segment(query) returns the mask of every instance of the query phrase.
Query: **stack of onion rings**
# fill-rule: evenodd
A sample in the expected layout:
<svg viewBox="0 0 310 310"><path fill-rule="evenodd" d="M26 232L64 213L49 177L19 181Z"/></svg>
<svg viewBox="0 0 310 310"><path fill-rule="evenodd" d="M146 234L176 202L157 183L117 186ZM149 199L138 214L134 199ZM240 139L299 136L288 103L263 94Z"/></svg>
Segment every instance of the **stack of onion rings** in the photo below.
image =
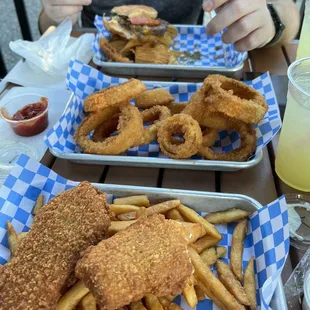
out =
<svg viewBox="0 0 310 310"><path fill-rule="evenodd" d="M157 139L161 150L167 156L177 159L185 159L197 154L208 160L237 161L246 161L255 150L256 144L256 135L251 123L258 122L265 114L268 107L263 97L257 91L242 83L219 75L211 75L204 80L203 86L190 98L189 103L174 103L174 97L165 89L158 88L146 91L146 87L141 81L132 79L121 85L105 89L88 96L84 102L84 110L90 113L77 128L74 137L80 147L87 153L110 155L117 155L132 147L148 144ZM226 153L213 152L212 147L217 139L219 130L233 130L239 133L241 141L240 147ZM129 103L130 99L135 99L135 106Z"/></svg>

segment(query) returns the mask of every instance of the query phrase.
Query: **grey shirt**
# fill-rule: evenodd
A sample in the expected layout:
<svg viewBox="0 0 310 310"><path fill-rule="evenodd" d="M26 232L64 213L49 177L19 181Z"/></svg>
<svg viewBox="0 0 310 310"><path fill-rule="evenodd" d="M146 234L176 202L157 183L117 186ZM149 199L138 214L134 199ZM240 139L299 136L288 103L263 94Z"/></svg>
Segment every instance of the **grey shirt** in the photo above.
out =
<svg viewBox="0 0 310 310"><path fill-rule="evenodd" d="M84 27L94 27L93 22L96 14L101 15L104 13L108 15L113 7L116 6L134 4L147 5L155 8L159 13L159 18L167 21L172 24L197 24L198 19L202 9L202 0L140 0L136 1L128 0L92 0L92 4L84 8L82 14L82 22Z"/></svg>

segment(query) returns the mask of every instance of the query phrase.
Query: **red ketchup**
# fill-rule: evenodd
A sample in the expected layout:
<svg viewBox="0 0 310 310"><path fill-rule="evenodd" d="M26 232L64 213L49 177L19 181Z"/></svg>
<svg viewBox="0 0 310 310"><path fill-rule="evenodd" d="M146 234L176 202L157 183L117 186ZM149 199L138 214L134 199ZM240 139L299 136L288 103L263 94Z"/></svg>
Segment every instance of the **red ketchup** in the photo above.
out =
<svg viewBox="0 0 310 310"><path fill-rule="evenodd" d="M10 124L13 130L17 135L24 136L32 136L40 133L46 129L48 125L48 98L42 97L39 102L25 105L24 107L16 112L11 119L11 120L16 122Z"/></svg>

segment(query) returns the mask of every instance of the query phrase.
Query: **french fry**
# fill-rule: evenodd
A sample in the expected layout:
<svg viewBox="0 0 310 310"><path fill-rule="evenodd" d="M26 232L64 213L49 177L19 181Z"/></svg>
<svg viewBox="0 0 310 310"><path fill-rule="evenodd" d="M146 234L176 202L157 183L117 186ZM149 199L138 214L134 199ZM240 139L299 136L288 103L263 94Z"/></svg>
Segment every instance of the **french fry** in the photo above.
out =
<svg viewBox="0 0 310 310"><path fill-rule="evenodd" d="M172 209L166 212L166 218L175 220L184 221L186 220L184 218L176 208L175 208L173 209Z"/></svg>
<svg viewBox="0 0 310 310"><path fill-rule="evenodd" d="M257 310L256 293L255 281L254 268L254 259L252 256L245 270L243 282L244 286L244 289L250 304L250 309L253 310Z"/></svg>
<svg viewBox="0 0 310 310"><path fill-rule="evenodd" d="M187 241L187 244L190 244L194 242L206 234L206 231L204 227L201 223L197 223L181 222L177 222L181 224L180 225L184 226L184 236Z"/></svg>
<svg viewBox="0 0 310 310"><path fill-rule="evenodd" d="M82 281L79 281L66 292L59 300L56 307L56 310L74 310L75 308L83 298L85 296L89 293L89 290Z"/></svg>
<svg viewBox="0 0 310 310"><path fill-rule="evenodd" d="M147 217L151 216L154 214L160 213L164 213L169 210L177 207L180 205L180 201L178 200L172 200L164 202L151 206L146 209ZM124 220L129 221L127 220L132 220L137 218L137 213L135 212L129 212L131 213L127 213L121 214L118 216L118 218L123 221Z"/></svg>
<svg viewBox="0 0 310 310"><path fill-rule="evenodd" d="M205 299L205 294L201 288L196 284L194 287L195 289L196 294L198 301L201 301Z"/></svg>
<svg viewBox="0 0 310 310"><path fill-rule="evenodd" d="M200 256L204 262L206 264L209 266L213 265L217 260L219 258L225 255L226 253L226 248L221 246L215 246L217 247L212 247L208 249L205 249L200 255Z"/></svg>
<svg viewBox="0 0 310 310"><path fill-rule="evenodd" d="M187 283L185 288L183 290L183 295L187 303L192 309L195 308L198 302L198 300L194 286L195 278L193 274L189 279Z"/></svg>
<svg viewBox="0 0 310 310"><path fill-rule="evenodd" d="M199 290L210 298L220 309L225 310L227 309L209 289L199 280L197 280L197 285L196 285ZM197 291L196 292L197 294Z"/></svg>
<svg viewBox="0 0 310 310"><path fill-rule="evenodd" d="M128 41L126 40L121 39L117 39L113 41L110 41L110 45L118 52L120 53L121 51L126 45Z"/></svg>
<svg viewBox="0 0 310 310"><path fill-rule="evenodd" d="M164 45L160 45L158 44L154 47L148 47L140 46L136 47L135 54L135 63L144 63L163 64L168 64L170 56L168 47Z"/></svg>
<svg viewBox="0 0 310 310"><path fill-rule="evenodd" d="M148 310L163 310L163 307L159 300L156 296L149 294L151 295L146 295L144 299L145 299L145 303Z"/></svg>
<svg viewBox="0 0 310 310"><path fill-rule="evenodd" d="M140 206L149 207L150 205L149 199L148 199L147 195L139 195L135 196L131 196L127 197L119 198L114 199L113 204L118 205L129 205Z"/></svg>
<svg viewBox="0 0 310 310"><path fill-rule="evenodd" d="M10 222L8 221L6 221L6 225L8 234L8 242L12 257L13 256L14 256L16 252L18 245L18 236L14 228Z"/></svg>
<svg viewBox="0 0 310 310"><path fill-rule="evenodd" d="M166 310L182 310L182 308L178 306L178 305L171 301L166 297L158 297L158 298L160 302L164 308Z"/></svg>
<svg viewBox="0 0 310 310"><path fill-rule="evenodd" d="M244 289L231 270L229 266L220 260L217 260L216 265L217 273L220 280L228 290L240 303L244 305L249 306L250 304Z"/></svg>
<svg viewBox="0 0 310 310"><path fill-rule="evenodd" d="M209 222L213 224L227 223L241 220L245 218L251 214L253 212L243 210L241 209L234 208L225 211L212 213L205 216L204 218Z"/></svg>
<svg viewBox="0 0 310 310"><path fill-rule="evenodd" d="M79 305L79 310L96 310L97 308L96 304L96 300L92 293L88 293L81 301Z"/></svg>
<svg viewBox="0 0 310 310"><path fill-rule="evenodd" d="M146 310L146 309L143 304L141 300L140 301L132 302L129 306L130 310Z"/></svg>
<svg viewBox="0 0 310 310"><path fill-rule="evenodd" d="M34 215L35 216L42 207L44 204L44 195L40 194L37 199L32 211L32 215Z"/></svg>
<svg viewBox="0 0 310 310"><path fill-rule="evenodd" d="M115 214L117 215L130 212L135 212L139 210L140 208L138 206L130 205L119 205L111 204L110 206L109 204L110 212L116 213Z"/></svg>
<svg viewBox="0 0 310 310"><path fill-rule="evenodd" d="M234 296L232 296L222 283L213 274L210 269L203 261L199 254L192 248L188 247L189 254L193 265L195 269L196 276L216 298L218 300L228 309L233 310L245 310L245 307L238 303Z"/></svg>
<svg viewBox="0 0 310 310"><path fill-rule="evenodd" d="M169 25L165 34L166 35L170 36L173 40L178 34L178 31L176 27L172 25Z"/></svg>
<svg viewBox="0 0 310 310"><path fill-rule="evenodd" d="M19 242L24 238L27 236L27 232L22 232L17 235L18 241Z"/></svg>
<svg viewBox="0 0 310 310"><path fill-rule="evenodd" d="M206 249L214 246L218 244L220 240L209 235L206 235L199 239L191 245L199 254Z"/></svg>
<svg viewBox="0 0 310 310"><path fill-rule="evenodd" d="M109 235L111 236L120 231L125 229L137 221L134 220L132 221L111 221L111 224L109 228L108 229Z"/></svg>
<svg viewBox="0 0 310 310"><path fill-rule="evenodd" d="M192 222L196 223L200 223L205 227L206 231L206 233L218 239L220 239L222 238L218 231L217 230L214 225L211 224L197 213L193 210L181 204L182 205L178 206L178 209L183 216Z"/></svg>
<svg viewBox="0 0 310 310"><path fill-rule="evenodd" d="M244 245L244 240L247 230L247 219L245 219L240 222L237 225L234 230L232 237L231 251L230 256L230 260L231 268L236 277L241 281L243 277L242 272L242 260Z"/></svg>
<svg viewBox="0 0 310 310"><path fill-rule="evenodd" d="M136 213L136 217L137 219L142 218L147 218L147 208L143 207L140 207L138 211Z"/></svg>

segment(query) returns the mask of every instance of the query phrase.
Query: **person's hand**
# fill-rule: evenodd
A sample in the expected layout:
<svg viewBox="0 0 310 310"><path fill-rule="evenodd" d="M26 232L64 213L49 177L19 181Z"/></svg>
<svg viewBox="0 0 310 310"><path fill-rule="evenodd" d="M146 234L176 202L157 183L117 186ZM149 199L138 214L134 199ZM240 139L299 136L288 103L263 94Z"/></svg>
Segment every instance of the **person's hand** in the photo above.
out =
<svg viewBox="0 0 310 310"><path fill-rule="evenodd" d="M48 17L53 21L56 23L59 23L63 21L66 17L70 17L74 25L76 23L80 12L82 11L83 7L88 5L91 4L92 0L41 0L42 4L43 10Z"/></svg>
<svg viewBox="0 0 310 310"><path fill-rule="evenodd" d="M223 42L228 44L233 43L237 51L248 51L265 45L275 36L275 28L269 11L266 4L266 0L204 0L203 5L203 9L208 12L215 10L217 11L217 15L208 23L206 30L208 35L213 35L227 28L227 30L222 37Z"/></svg>

